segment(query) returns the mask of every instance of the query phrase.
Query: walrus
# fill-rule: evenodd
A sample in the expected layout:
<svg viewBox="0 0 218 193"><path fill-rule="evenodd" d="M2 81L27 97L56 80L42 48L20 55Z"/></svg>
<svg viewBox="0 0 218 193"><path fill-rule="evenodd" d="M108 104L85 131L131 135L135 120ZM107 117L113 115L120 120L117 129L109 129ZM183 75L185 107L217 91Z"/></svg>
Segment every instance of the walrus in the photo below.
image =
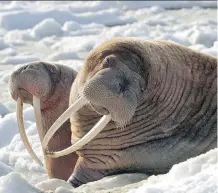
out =
<svg viewBox="0 0 218 193"><path fill-rule="evenodd" d="M9 88L12 98L17 101L20 101L21 105L24 103L30 104L34 106L34 109L40 108L41 118L41 127L38 127L38 132L41 143L47 131L57 118L66 110L69 105L69 101L70 89L75 78L77 74L77 72L71 68L65 65L48 63L49 62L37 61L25 65L13 72L10 78L9 83ZM76 162L78 157L75 152L71 154L63 157L57 158L53 158L45 157L45 161L46 171L50 179L51 178L56 178L66 180L69 178L72 173ZM56 151L65 148L69 147L71 144L71 138L70 121L68 120L62 125L62 129L55 134L54 138L50 141L49 145L49 149ZM39 160L32 150L26 137L25 130L21 130L21 135L25 145L26 145L28 150L36 161L42 166L41 160ZM18 122L20 126L24 129L22 119L22 111L20 106L18 105L17 113L20 117ZM40 104L34 104L34 97L40 99ZM36 122L38 119L40 115L36 113ZM39 126L39 123L36 125Z"/></svg>
<svg viewBox="0 0 218 193"><path fill-rule="evenodd" d="M160 174L168 172L173 165L192 157L196 156L216 147L217 137L217 104L216 100L217 86L217 76L216 71L217 61L215 57L195 51L175 43L162 40L145 40L138 38L116 38L105 42L93 49L87 57L84 65L77 75L72 85L70 95L70 106L51 127L45 136L42 143L46 156L56 158L76 151L79 157L73 172L68 181L75 187L93 181L98 180L108 175L125 172L143 172L149 174ZM71 136L72 146L61 151L55 152L48 147L49 141L60 125L70 117L72 137Z"/></svg>

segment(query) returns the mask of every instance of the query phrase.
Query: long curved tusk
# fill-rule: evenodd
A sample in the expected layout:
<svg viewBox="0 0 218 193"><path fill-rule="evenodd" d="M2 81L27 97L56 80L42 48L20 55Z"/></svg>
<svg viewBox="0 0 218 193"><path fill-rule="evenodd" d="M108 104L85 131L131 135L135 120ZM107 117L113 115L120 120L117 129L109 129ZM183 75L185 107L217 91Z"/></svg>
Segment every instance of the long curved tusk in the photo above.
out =
<svg viewBox="0 0 218 193"><path fill-rule="evenodd" d="M111 115L110 114L108 115L104 115L92 129L81 139L71 146L67 148L64 150L56 152L45 152L45 155L53 158L57 158L61 156L67 155L75 151L76 151L82 147L90 141L99 133L100 133L103 128L108 124L111 119Z"/></svg>
<svg viewBox="0 0 218 193"><path fill-rule="evenodd" d="M44 137L42 144L43 150L45 151L50 140L54 134L60 127L70 116L81 108L86 104L87 104L86 100L82 97L81 97L66 110L53 124L48 131Z"/></svg>
<svg viewBox="0 0 218 193"><path fill-rule="evenodd" d="M17 120L19 128L19 133L20 131L21 138L27 150L32 157L39 165L43 167L43 165L39 158L37 157L32 148L29 142L26 134L24 125L23 120L23 104L21 99L19 98L18 97L16 111L17 116Z"/></svg>
<svg viewBox="0 0 218 193"><path fill-rule="evenodd" d="M43 131L42 122L41 110L40 99L39 99L33 95L33 101L34 113L36 122L36 126L38 131Z"/></svg>

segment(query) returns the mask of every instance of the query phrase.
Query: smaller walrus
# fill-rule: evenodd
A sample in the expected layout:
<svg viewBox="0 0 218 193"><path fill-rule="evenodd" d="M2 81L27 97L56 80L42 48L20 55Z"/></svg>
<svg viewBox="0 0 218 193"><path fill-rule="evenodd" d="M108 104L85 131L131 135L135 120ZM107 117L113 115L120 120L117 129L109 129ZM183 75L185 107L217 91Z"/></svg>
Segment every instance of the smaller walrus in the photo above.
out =
<svg viewBox="0 0 218 193"><path fill-rule="evenodd" d="M77 72L71 68L63 65L44 62L34 62L21 67L12 73L9 82L9 86L10 92L14 100L33 105L34 109L38 109L41 105L40 109L42 117L42 125L40 128L38 124L38 131L41 143L47 131L56 119L66 110L69 105L69 99L70 89L73 82L77 74ZM78 156L74 153L63 157L57 158L53 158L45 157L45 161L46 169L47 173L50 178L56 178L60 179L67 180L73 171ZM49 144L49 149L55 151L63 149L69 147L71 144L70 139L71 141L70 120L63 124L62 129L56 133L54 137ZM26 136L23 124L22 115L22 108L18 105L17 113L20 120L19 125L21 128L21 133L22 139L28 150L35 160L41 165L43 164L41 162L33 152L29 143ZM40 104L34 104L34 97L40 99ZM36 121L39 117L39 115L36 115Z"/></svg>
<svg viewBox="0 0 218 193"><path fill-rule="evenodd" d="M65 155L76 150L79 157L73 173L69 180L74 187L92 181L100 179L107 175L123 172L144 172L148 174L159 174L167 172L173 165L192 157L196 156L216 147L217 143L217 102L216 98L217 90L217 75L216 71L217 63L216 58L167 41L145 40L138 38L115 38L100 45L91 51L86 60L84 65L72 85L70 96L70 107L54 124L45 136L42 144L44 149L52 135L62 123L70 116L71 121L72 141L82 138L71 147L60 152L47 152L47 156L56 157ZM92 128L98 121L98 125Z"/></svg>

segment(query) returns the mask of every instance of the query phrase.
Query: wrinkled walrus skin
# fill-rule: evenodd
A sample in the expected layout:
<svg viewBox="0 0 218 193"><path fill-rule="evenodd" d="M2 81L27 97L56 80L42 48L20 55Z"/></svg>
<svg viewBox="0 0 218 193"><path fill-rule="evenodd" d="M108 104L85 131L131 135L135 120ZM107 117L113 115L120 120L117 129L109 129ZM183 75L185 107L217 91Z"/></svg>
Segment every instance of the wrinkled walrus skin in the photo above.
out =
<svg viewBox="0 0 218 193"><path fill-rule="evenodd" d="M125 172L141 172L149 174L160 174L168 172L173 165L203 153L217 146L217 75L216 71L217 58L197 52L177 44L166 41L144 40L137 38L115 38L100 45L91 51L87 58L83 67L76 77L71 89L70 100L71 105L80 96L85 96L90 103L78 111L71 119L72 142L75 137L82 137L94 126L103 114L111 113L113 120L90 142L77 152L79 157L72 175L68 180L74 187L100 179L107 175Z"/></svg>

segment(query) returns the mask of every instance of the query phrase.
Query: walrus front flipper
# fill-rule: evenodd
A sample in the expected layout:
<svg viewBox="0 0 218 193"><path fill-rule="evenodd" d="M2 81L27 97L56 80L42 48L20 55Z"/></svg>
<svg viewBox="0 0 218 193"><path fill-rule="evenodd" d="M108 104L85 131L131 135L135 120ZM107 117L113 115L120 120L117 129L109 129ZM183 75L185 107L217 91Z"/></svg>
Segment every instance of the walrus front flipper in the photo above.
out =
<svg viewBox="0 0 218 193"><path fill-rule="evenodd" d="M95 170L91 168L88 168L87 165L82 157L81 156L78 160L75 168L74 171L68 180L69 184L70 182L72 186L76 188L77 187L81 186L82 184L86 184L86 183L99 180L108 175L111 173L111 170L99 170L101 169Z"/></svg>

